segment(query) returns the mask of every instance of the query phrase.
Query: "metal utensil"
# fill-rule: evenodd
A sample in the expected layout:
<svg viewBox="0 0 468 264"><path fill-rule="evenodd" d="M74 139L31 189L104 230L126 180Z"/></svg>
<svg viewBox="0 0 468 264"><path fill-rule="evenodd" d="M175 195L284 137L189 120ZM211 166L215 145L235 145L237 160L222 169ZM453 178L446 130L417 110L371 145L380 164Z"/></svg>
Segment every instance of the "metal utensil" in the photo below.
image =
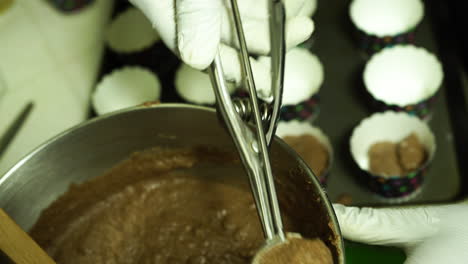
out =
<svg viewBox="0 0 468 264"><path fill-rule="evenodd" d="M64 132L43 144L20 161L0 179L0 205L23 230L29 230L38 218L42 210L47 207L59 196L67 191L70 185L86 181L102 174L135 152L157 146L172 148L206 146L235 154L236 149L230 136L220 124L216 112L211 108L182 104L158 104L138 107L124 110L92 119ZM296 224L292 230L299 231L305 236L318 236L329 244L337 264L344 264L344 248L336 218L327 195L312 172L290 147L274 136L271 145L270 157L272 162L279 199L287 202L283 204L282 211ZM201 179L209 173L229 185L229 177L237 177L245 175L241 165L227 166L223 163L210 163L188 169L187 173ZM11 263L4 258L0 255L0 263ZM65 214L67 210L56 213Z"/></svg>
<svg viewBox="0 0 468 264"><path fill-rule="evenodd" d="M240 45L241 65L245 75L245 85L249 93L249 107L253 116L254 130L243 120L237 111L227 89L219 54L215 58L209 70L220 112L234 141L250 180L251 188L263 229L267 244L286 241L279 208L268 150L268 146L274 135L279 114L283 84L284 66L284 7L281 1L274 0L270 1L270 29L272 64L272 86L273 108L266 133L263 127L263 122L252 72L240 15L236 0L230 0L238 39Z"/></svg>
<svg viewBox="0 0 468 264"><path fill-rule="evenodd" d="M33 108L34 104L30 101L21 111L14 120L7 130L0 139L0 156L5 152L9 145L17 134L26 120Z"/></svg>

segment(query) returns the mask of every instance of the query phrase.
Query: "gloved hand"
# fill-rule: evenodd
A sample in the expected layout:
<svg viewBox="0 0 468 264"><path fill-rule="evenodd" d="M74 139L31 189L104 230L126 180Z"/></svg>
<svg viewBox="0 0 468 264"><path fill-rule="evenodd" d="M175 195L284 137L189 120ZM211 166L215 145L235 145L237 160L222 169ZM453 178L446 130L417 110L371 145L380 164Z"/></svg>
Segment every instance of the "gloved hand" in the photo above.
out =
<svg viewBox="0 0 468 264"><path fill-rule="evenodd" d="M337 204L333 205L344 237L350 240L375 245L385 245L401 247L405 249L407 256L406 264L449 264L468 263L468 204L460 204L424 207L403 208L386 208L382 209L347 207Z"/></svg>
<svg viewBox="0 0 468 264"><path fill-rule="evenodd" d="M129 0L136 6L149 18L161 37L165 44L187 64L192 67L201 70L207 68L213 60L215 55L219 48L226 78L239 84L241 80L241 71L239 57L235 48L238 45L228 0ZM266 55L270 48L268 16L268 0L238 0L244 31L249 52L256 55ZM286 47L293 47L308 39L313 31L314 25L311 19L304 15L299 15L301 9L309 0L285 0L285 5L287 18L286 27ZM251 58L252 69L256 80L267 81L270 70L259 64L255 59Z"/></svg>

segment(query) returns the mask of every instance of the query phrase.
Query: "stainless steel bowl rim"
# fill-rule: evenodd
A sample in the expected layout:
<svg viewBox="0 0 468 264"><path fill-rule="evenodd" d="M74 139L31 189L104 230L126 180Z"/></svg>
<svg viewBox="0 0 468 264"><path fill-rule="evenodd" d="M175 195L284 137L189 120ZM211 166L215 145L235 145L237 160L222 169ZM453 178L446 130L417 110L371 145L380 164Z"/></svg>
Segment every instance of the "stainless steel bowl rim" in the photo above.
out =
<svg viewBox="0 0 468 264"><path fill-rule="evenodd" d="M217 111L213 108L202 106L177 103L166 103L162 104L151 104L147 105L145 104L133 107L123 109L102 115L79 124L68 129L46 141L32 151L21 159L6 172L0 179L0 189L16 171L18 169L38 153L39 153L50 145L69 134L88 126L91 124L99 122L113 116L132 111L136 111L140 109L157 108L187 108L201 110L215 113ZM345 263L344 254L344 244L338 222L331 203L328 198L325 189L322 188L318 193L324 201L324 204L328 212L330 212L330 219L335 227L335 231L339 241L338 250L342 250L341 254L339 254L339 258L340 263ZM289 154L296 157L297 160L303 168L307 168L308 170L307 174L312 182L313 181L316 186L320 186L318 179L313 174L309 167L295 151L279 137L275 136L275 139L284 150Z"/></svg>

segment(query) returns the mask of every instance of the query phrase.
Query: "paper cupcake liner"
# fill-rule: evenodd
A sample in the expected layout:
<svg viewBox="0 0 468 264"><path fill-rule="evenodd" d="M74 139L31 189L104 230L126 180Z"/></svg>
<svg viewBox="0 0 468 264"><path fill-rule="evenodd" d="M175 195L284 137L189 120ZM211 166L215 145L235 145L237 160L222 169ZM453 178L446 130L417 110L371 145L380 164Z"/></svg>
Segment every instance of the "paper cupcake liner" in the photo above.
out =
<svg viewBox="0 0 468 264"><path fill-rule="evenodd" d="M95 1L93 0L48 0L49 4L50 3L59 10L65 12L74 12L78 11L83 8Z"/></svg>
<svg viewBox="0 0 468 264"><path fill-rule="evenodd" d="M420 0L382 0L378 1L372 0L353 0L349 7L349 12L350 18L357 31L358 39L361 48L369 54L374 53L384 48L398 44L414 42L414 31L421 22L424 16L424 3Z"/></svg>
<svg viewBox="0 0 468 264"><path fill-rule="evenodd" d="M310 98L295 105L283 105L280 110L280 120L285 122L294 121L306 121L311 122L317 118L320 112L320 99L317 93ZM235 97L243 98L248 97L248 93L243 89L239 89L235 91L234 96Z"/></svg>
<svg viewBox="0 0 468 264"><path fill-rule="evenodd" d="M431 119L433 112L433 107L437 99L436 94L428 99L412 105L408 105L403 107L396 105L388 105L381 101L374 100L376 107L379 111L387 111L389 110L397 112L405 112L411 116L415 116L425 121L429 121Z"/></svg>
<svg viewBox="0 0 468 264"><path fill-rule="evenodd" d="M370 191L376 194L385 201L390 203L395 202L395 203L409 200L415 197L415 192L422 186L424 181L424 177L428 168L427 163L425 166L415 171L408 174L403 177L391 177L385 178L380 176L376 176L371 174L367 172L363 172L359 180L363 185L367 186Z"/></svg>
<svg viewBox="0 0 468 264"><path fill-rule="evenodd" d="M117 63L123 66L127 65L142 66L150 69L159 75L163 76L174 72L179 63L179 59L170 51L160 39L159 34L155 31L150 22L143 13L134 7L129 7L115 16L108 28L106 34L106 45L109 51L115 59Z"/></svg>
<svg viewBox="0 0 468 264"><path fill-rule="evenodd" d="M161 92L161 85L158 76L149 70L141 67L124 67L113 71L109 74L104 76L97 86L92 96L92 104L96 113L100 115L125 108L139 105L145 102L159 100Z"/></svg>
<svg viewBox="0 0 468 264"><path fill-rule="evenodd" d="M180 60L161 42L159 42L146 49L141 51L129 54L119 54L114 52L117 62L122 65L137 66L144 67L150 69L154 72L160 76L166 76L174 73L180 64Z"/></svg>
<svg viewBox="0 0 468 264"><path fill-rule="evenodd" d="M332 146L329 139L321 129L317 127L313 126L307 122L292 121L288 122L279 122L276 132L276 135L281 138L288 136L300 136L306 134L314 136L321 144L323 144L328 151L328 165L322 174L318 176L316 175L320 182L323 187L326 187L327 182L330 175L330 171L334 161L334 155Z"/></svg>
<svg viewBox="0 0 468 264"><path fill-rule="evenodd" d="M426 123L419 119L404 113L399 113L392 111L387 111L382 113L377 113L363 120L353 131L350 141L351 153L354 160L361 170L359 177L360 182L371 191L380 197L391 202L395 202L404 201L414 197L414 192L420 188L424 181L424 177L434 156L436 148L435 138L432 132ZM369 162L368 149L375 143L385 141L398 142L414 132L426 150L427 158L425 162L420 168L405 175L399 176L385 176L375 175L369 171Z"/></svg>
<svg viewBox="0 0 468 264"><path fill-rule="evenodd" d="M383 198L382 196L376 195L375 194L375 199L383 203L390 205L397 205L405 203L410 202L415 199L424 191L425 181L423 181L421 186L415 190L411 193L406 196L401 197L397 198Z"/></svg>
<svg viewBox="0 0 468 264"><path fill-rule="evenodd" d="M366 90L377 103L379 110L387 110L404 111L423 119L427 119L431 116L432 108L437 93L442 85L443 75L442 65L435 55L423 48L410 45L398 45L392 48L385 49L373 55L371 59L367 62L363 74L363 79Z"/></svg>
<svg viewBox="0 0 468 264"><path fill-rule="evenodd" d="M280 113L280 119L284 121L290 121L294 120L299 121L309 121L311 122L317 118L320 112L319 100L319 96L320 95L316 94L308 99L295 105L286 105L282 106Z"/></svg>
<svg viewBox="0 0 468 264"><path fill-rule="evenodd" d="M375 35L370 35L360 30L357 30L357 38L359 45L360 49L364 51L369 56L385 48L389 48L399 44L415 44L415 34L416 34L415 30L411 30L405 33L400 34L393 36L389 36L379 37Z"/></svg>

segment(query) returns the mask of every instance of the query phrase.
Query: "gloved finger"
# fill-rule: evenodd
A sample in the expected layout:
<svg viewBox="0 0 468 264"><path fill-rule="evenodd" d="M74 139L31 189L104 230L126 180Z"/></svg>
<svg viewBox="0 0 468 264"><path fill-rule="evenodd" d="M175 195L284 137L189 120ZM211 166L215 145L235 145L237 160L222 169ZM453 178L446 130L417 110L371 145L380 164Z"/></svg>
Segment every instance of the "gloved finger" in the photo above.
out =
<svg viewBox="0 0 468 264"><path fill-rule="evenodd" d="M265 55L269 53L270 49L270 37L269 24L268 20L244 19L242 22L246 41L249 53L259 55ZM308 39L311 35L314 29L314 22L309 18L302 16L293 18L287 21L285 29L286 33L286 48L294 47ZM239 48L233 21L231 15L226 13L223 16L222 43Z"/></svg>
<svg viewBox="0 0 468 264"><path fill-rule="evenodd" d="M435 234L439 229L439 224L440 220L435 213L425 207L415 208L386 208L382 209L366 208L348 207L338 204L333 204L343 236L348 239L359 242L376 245L382 245L405 246L416 244Z"/></svg>
<svg viewBox="0 0 468 264"><path fill-rule="evenodd" d="M217 42L217 23L210 24L210 21L216 21L220 12L216 12L214 9L219 7L221 2L216 0L205 0L201 1L191 0L187 0L190 4L178 5L177 9L179 13L178 20L179 25L176 29L176 16L174 0L130 0L130 2L140 9L150 20L164 42L174 53L179 54L186 63L198 69L206 68L213 58L215 53L214 48ZM263 54L267 54L269 50L269 33L267 0L255 1L245 0L239 2L242 16L260 18L264 22L251 23L251 26L247 25L246 36L249 48L254 53ZM286 31L287 47L293 47L307 39L313 31L313 22L303 17L289 21ZM237 40L231 37L232 28L226 8L221 8L225 11L223 25L225 25L225 34L223 38L227 39L224 43L231 43ZM302 6L304 1L312 1L310 0L288 0L285 4L288 15L291 16L295 15L299 6ZM183 32L182 37L178 38L176 37L177 30ZM213 3L204 12L204 4ZM201 21L201 24L194 23L193 25L190 21ZM207 30L208 34L199 30ZM203 41L208 38L208 43ZM186 11L190 13L182 14ZM263 34L258 38L258 34ZM193 44L190 43L195 40ZM186 1L178 0L182 2Z"/></svg>
<svg viewBox="0 0 468 264"><path fill-rule="evenodd" d="M216 103L216 99L214 91L211 84L210 78L208 74L199 70L194 69L186 64L182 63L177 70L175 77L175 88L179 95L186 101L198 104L209 104L211 105ZM227 81L227 88L229 93L233 93L235 89L235 85Z"/></svg>
<svg viewBox="0 0 468 264"><path fill-rule="evenodd" d="M187 64L198 69L203 69L207 67L213 59L219 45L221 25L221 10L223 9L220 0L178 0L174 6L174 0L130 0L130 2L140 9L149 18L153 25L160 35L164 43Z"/></svg>
<svg viewBox="0 0 468 264"><path fill-rule="evenodd" d="M225 78L230 81L236 83L236 86L239 87L243 84L242 81L242 70L240 62L240 56L237 50L229 46L222 44L220 46L220 53L221 61L224 72ZM255 83L257 90L261 89L265 89L265 87L270 86L271 78L270 72L270 68L259 62L255 58L250 57L250 62Z"/></svg>
<svg viewBox="0 0 468 264"><path fill-rule="evenodd" d="M135 6L140 9L151 22L153 26L158 32L162 40L166 45L170 49L177 54L176 30L175 17L174 0L129 0Z"/></svg>
<svg viewBox="0 0 468 264"><path fill-rule="evenodd" d="M306 2L308 2L311 0L283 0L284 6L285 4L286 16L287 18L291 18L297 16L306 4Z"/></svg>
<svg viewBox="0 0 468 264"><path fill-rule="evenodd" d="M303 42L308 39L309 39L315 28L314 21L310 18L302 16L299 16L287 22L286 33L286 45L287 49L295 47Z"/></svg>
<svg viewBox="0 0 468 264"><path fill-rule="evenodd" d="M220 0L176 0L176 17L178 34L177 37L178 47L181 59L187 64L196 69L203 69L207 68L214 58L219 46L221 35L221 17L223 8Z"/></svg>
<svg viewBox="0 0 468 264"><path fill-rule="evenodd" d="M455 204L451 205L443 205L430 207L430 210L441 219L439 226L440 226L440 231L434 236L415 247L408 248L407 253L407 259L406 264L418 264L422 263L426 264L447 263L465 263L468 259L468 251L466 250L468 247L468 225L466 225L468 218L468 206L465 204Z"/></svg>
<svg viewBox="0 0 468 264"><path fill-rule="evenodd" d="M444 205L431 207L431 210L441 219L440 224L440 230L435 236L428 239L416 247L410 247L407 251L407 259L405 264L418 264L422 263L426 264L447 263L452 263L456 264L461 263L465 263L468 258L468 251L466 250L468 247L468 225L465 224L468 219L468 206L465 204L455 204L453 205Z"/></svg>
<svg viewBox="0 0 468 264"><path fill-rule="evenodd" d="M311 17L315 12L317 8L317 0L308 0L304 1L304 4L297 15L300 16L304 16Z"/></svg>
<svg viewBox="0 0 468 264"><path fill-rule="evenodd" d="M405 264L438 264L442 263L453 264L463 264L467 263L468 257L468 250L466 250L468 243L467 233L460 233L458 234L449 234L429 240L416 247L410 248L406 250L407 260L406 258Z"/></svg>

